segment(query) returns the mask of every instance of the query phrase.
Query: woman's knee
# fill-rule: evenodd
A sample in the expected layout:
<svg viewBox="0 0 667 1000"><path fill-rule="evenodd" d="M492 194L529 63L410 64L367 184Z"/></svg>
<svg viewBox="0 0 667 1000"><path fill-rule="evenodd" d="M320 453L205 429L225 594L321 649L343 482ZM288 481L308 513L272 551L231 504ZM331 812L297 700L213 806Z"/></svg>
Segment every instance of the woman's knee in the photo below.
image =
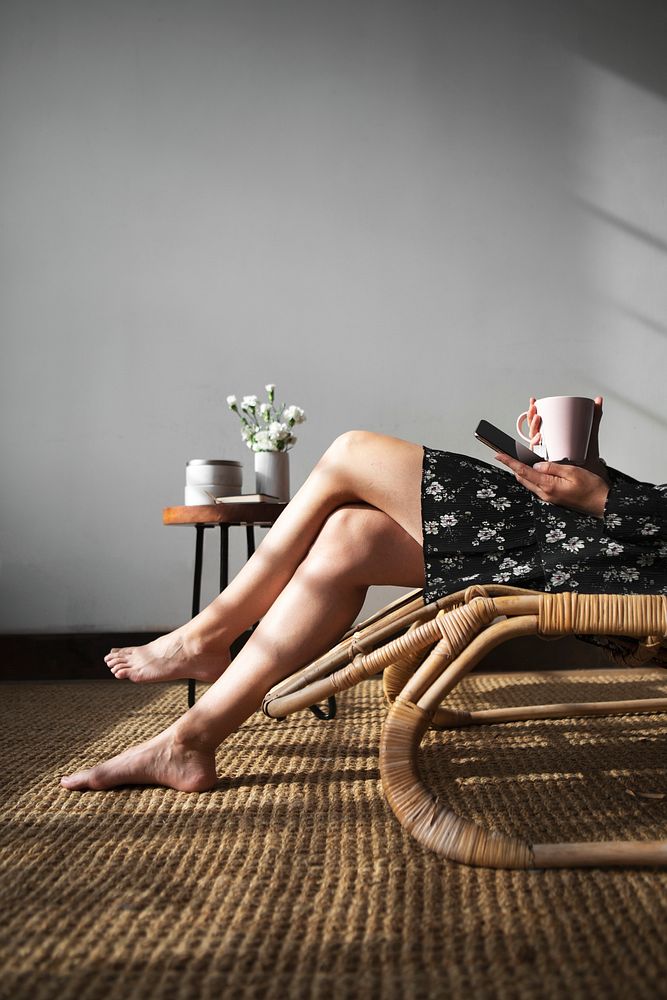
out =
<svg viewBox="0 0 667 1000"><path fill-rule="evenodd" d="M373 441L381 437L373 432L352 429L341 434L333 441L322 455L313 471L314 476L323 483L331 499L337 506L354 500L355 491L355 478L359 470L364 468L367 464Z"/></svg>
<svg viewBox="0 0 667 1000"><path fill-rule="evenodd" d="M329 515L312 545L304 563L308 572L323 578L333 579L350 576L358 566L364 563L373 547L380 539L384 517L380 511L365 504L346 504L339 507Z"/></svg>
<svg viewBox="0 0 667 1000"><path fill-rule="evenodd" d="M341 462L353 460L360 454L379 441L384 436L375 432L364 430L349 430L341 434L333 441L324 454L323 458L330 461Z"/></svg>

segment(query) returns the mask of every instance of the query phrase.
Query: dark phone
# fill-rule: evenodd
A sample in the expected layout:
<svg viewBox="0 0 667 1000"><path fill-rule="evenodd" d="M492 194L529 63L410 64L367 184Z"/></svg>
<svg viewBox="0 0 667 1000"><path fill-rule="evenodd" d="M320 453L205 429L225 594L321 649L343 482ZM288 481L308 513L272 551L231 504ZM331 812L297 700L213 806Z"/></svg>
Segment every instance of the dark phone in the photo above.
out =
<svg viewBox="0 0 667 1000"><path fill-rule="evenodd" d="M498 452L502 452L528 465L532 465L545 460L520 442L516 440L486 420L481 420L475 431L475 435L480 441Z"/></svg>

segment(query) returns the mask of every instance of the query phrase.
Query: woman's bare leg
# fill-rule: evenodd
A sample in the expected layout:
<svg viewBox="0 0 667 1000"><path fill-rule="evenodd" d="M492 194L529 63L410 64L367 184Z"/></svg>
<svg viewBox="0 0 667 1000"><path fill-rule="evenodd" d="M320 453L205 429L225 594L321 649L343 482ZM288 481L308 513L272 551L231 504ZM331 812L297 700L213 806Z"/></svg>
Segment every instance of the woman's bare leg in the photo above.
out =
<svg viewBox="0 0 667 1000"><path fill-rule="evenodd" d="M186 625L146 646L112 650L105 659L116 678L144 682L190 677L208 681L214 681L228 665L230 643L265 614L296 571L328 516L343 504L364 502L387 514L416 541L421 543L421 519L420 490L423 447L397 438L365 431L350 431L334 441L259 546L256 552L221 595Z"/></svg>
<svg viewBox="0 0 667 1000"><path fill-rule="evenodd" d="M423 552L419 542L387 514L364 504L342 506L330 515L309 552L230 667L187 713L157 737L96 767L61 780L65 787L76 790L109 788L122 784L160 784L186 791L203 791L215 785L215 748L260 706L263 696L270 687L302 665L318 657L337 641L354 619L362 606L369 585L422 586L424 581Z"/></svg>

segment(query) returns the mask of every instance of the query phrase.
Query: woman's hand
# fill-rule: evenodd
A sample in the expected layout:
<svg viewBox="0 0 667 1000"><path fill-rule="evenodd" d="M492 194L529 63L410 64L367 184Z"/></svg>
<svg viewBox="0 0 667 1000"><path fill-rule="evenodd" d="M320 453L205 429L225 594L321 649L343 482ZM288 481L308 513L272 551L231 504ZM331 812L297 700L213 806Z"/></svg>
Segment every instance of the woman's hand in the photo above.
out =
<svg viewBox="0 0 667 1000"><path fill-rule="evenodd" d="M603 517L609 486L609 480L605 465L599 458L598 434L602 414L603 398L599 395L595 400L594 416L586 459L582 466L578 466L549 462L542 462L529 466L504 454L497 454L496 459L511 469L520 483L544 501L599 517ZM541 417L537 414L535 397L531 397L527 417L531 449L541 443Z"/></svg>
<svg viewBox="0 0 667 1000"><path fill-rule="evenodd" d="M593 515L599 518L603 517L609 486L605 479L584 467L548 462L540 462L531 467L500 452L495 458L507 466L515 475L517 480L540 499L550 503Z"/></svg>

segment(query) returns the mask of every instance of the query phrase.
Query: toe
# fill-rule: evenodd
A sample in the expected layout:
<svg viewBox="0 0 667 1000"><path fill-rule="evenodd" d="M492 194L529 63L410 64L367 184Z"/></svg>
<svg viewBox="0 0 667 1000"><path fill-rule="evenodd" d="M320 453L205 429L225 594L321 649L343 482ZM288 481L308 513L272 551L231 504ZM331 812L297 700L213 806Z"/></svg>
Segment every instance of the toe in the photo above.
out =
<svg viewBox="0 0 667 1000"><path fill-rule="evenodd" d="M94 767L72 774L61 779L61 785L71 790L106 790L115 787L118 783L114 776L114 771L109 761Z"/></svg>
<svg viewBox="0 0 667 1000"><path fill-rule="evenodd" d="M126 659L130 656L132 652L132 648L112 648L109 652L105 657L106 660L117 659Z"/></svg>
<svg viewBox="0 0 667 1000"><path fill-rule="evenodd" d="M127 665L128 661L127 657L124 656L119 653L111 654L105 659L108 666L112 667L122 665Z"/></svg>
<svg viewBox="0 0 667 1000"><path fill-rule="evenodd" d="M71 790L83 790L89 787L87 777L89 773L88 771L81 771L67 776L63 776L60 781L61 786Z"/></svg>

